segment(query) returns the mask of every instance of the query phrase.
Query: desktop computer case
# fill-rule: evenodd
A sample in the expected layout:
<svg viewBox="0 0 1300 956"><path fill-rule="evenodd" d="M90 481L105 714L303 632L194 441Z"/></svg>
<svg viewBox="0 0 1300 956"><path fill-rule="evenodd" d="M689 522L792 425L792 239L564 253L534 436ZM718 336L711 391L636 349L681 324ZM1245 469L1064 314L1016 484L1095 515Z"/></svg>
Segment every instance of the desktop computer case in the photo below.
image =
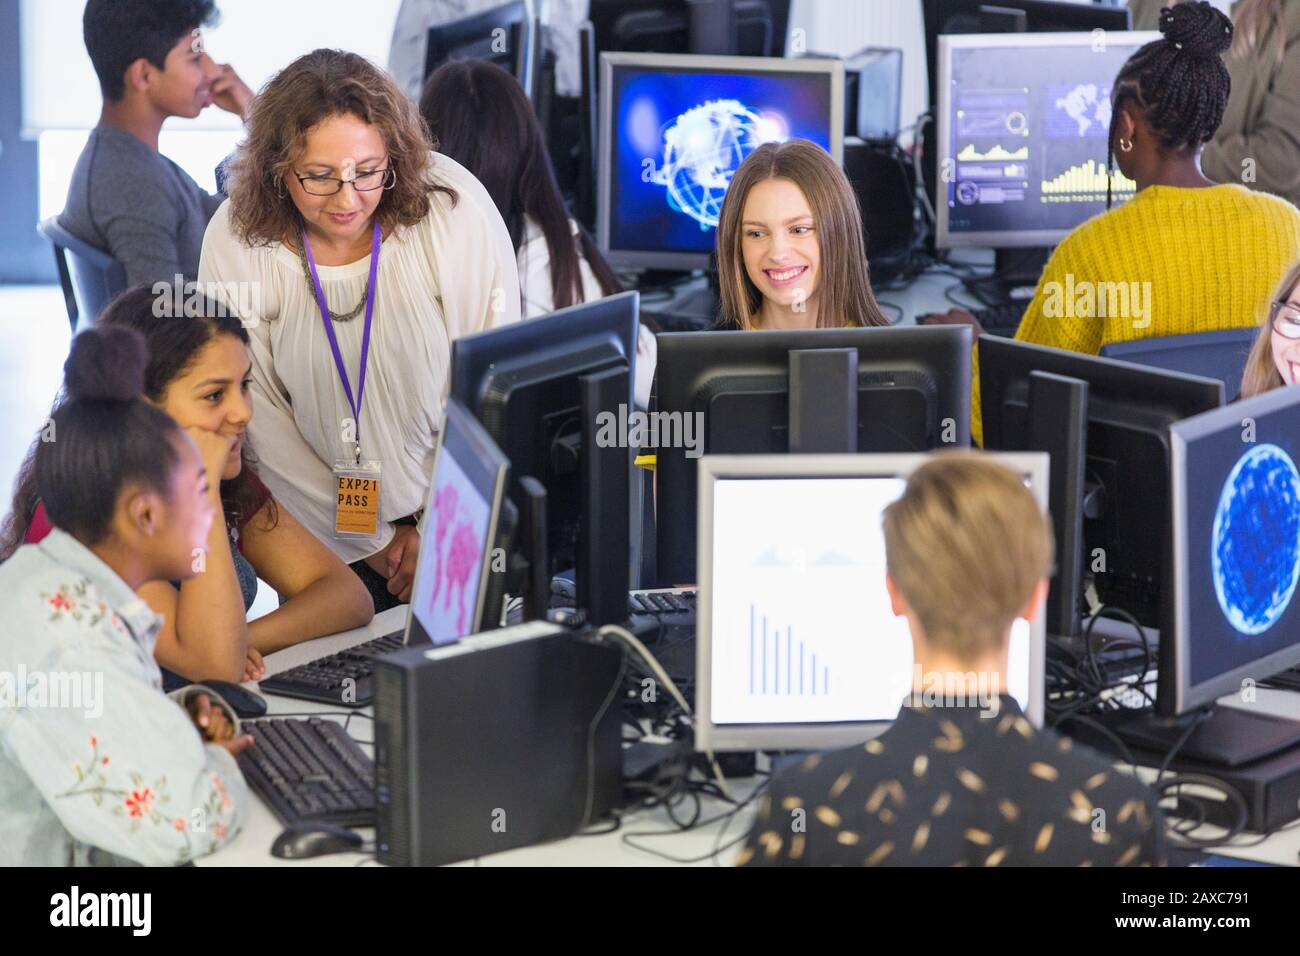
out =
<svg viewBox="0 0 1300 956"><path fill-rule="evenodd" d="M478 648L471 638L452 648L411 647L377 660L375 672L376 857L386 865L441 865L567 836L609 812L621 796L621 649L546 625L524 625L499 632ZM533 635L511 639L510 631Z"/></svg>

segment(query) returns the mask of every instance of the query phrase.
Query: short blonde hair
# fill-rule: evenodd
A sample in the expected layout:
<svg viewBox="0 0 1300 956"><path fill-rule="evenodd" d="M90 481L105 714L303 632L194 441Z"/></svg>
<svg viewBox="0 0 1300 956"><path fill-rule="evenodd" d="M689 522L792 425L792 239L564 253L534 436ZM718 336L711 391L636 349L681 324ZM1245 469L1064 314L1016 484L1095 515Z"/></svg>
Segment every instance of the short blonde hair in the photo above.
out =
<svg viewBox="0 0 1300 956"><path fill-rule="evenodd" d="M998 648L1039 583L1050 574L1053 558L1052 527L1021 479L1004 466L976 451L938 453L910 476L903 495L885 510L883 523L888 573L919 621L928 644L968 661Z"/></svg>

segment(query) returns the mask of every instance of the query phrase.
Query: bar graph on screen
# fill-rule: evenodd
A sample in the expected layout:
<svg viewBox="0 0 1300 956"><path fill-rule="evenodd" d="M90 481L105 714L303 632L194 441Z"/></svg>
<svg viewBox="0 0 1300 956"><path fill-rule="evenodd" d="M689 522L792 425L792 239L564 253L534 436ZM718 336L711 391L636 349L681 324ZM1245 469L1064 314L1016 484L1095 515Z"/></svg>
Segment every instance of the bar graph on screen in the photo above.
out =
<svg viewBox="0 0 1300 956"><path fill-rule="evenodd" d="M790 696L826 696L830 694L830 667L824 654L819 658L817 651L808 647L802 637L796 638L793 626L788 624L783 629L751 603L749 607L748 695L753 696L779 695Z"/></svg>

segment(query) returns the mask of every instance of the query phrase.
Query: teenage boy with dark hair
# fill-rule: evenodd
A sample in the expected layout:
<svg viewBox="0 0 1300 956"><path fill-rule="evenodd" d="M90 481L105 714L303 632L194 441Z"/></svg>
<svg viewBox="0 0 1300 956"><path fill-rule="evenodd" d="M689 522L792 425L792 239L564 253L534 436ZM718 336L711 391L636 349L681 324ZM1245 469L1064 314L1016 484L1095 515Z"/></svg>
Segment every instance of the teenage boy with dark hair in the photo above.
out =
<svg viewBox="0 0 1300 956"><path fill-rule="evenodd" d="M203 49L201 29L216 18L215 0L88 0L83 16L83 38L104 96L101 114L74 169L61 225L124 264L128 285L172 282L177 273L189 279L196 275L204 231L223 197L209 194L158 149L159 130L169 116L193 118L211 104L242 117L254 94L229 65L215 64Z"/></svg>

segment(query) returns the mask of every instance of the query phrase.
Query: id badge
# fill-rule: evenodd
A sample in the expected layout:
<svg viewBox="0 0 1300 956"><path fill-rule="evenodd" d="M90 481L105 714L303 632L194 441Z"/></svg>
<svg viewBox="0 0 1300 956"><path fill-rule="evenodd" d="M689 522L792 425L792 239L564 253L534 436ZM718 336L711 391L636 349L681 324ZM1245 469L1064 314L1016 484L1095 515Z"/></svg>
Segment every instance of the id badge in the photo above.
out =
<svg viewBox="0 0 1300 956"><path fill-rule="evenodd" d="M335 538L368 538L374 536L379 528L381 469L379 461L350 461L340 460L335 462L333 471L336 487L336 508L333 534Z"/></svg>

